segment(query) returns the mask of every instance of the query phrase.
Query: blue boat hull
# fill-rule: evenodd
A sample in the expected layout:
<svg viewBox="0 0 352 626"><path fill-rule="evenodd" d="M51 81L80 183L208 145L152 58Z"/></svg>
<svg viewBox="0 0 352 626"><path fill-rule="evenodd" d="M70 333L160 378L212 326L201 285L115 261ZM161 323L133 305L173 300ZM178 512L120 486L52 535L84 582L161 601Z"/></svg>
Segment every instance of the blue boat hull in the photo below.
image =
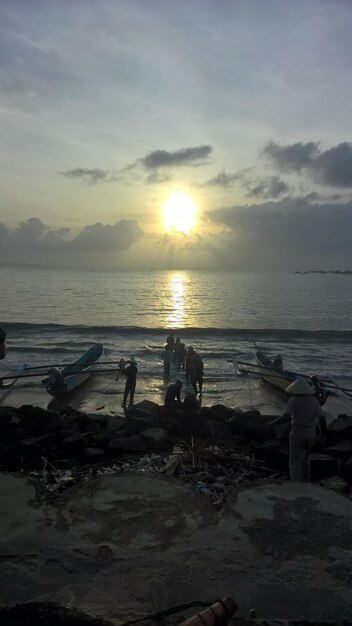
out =
<svg viewBox="0 0 352 626"><path fill-rule="evenodd" d="M102 344L95 344L76 361L72 364L67 366L61 370L54 368L49 371L49 376L41 382L49 394L55 397L67 394L74 390L92 376L91 368L96 364L103 354L104 349Z"/></svg>

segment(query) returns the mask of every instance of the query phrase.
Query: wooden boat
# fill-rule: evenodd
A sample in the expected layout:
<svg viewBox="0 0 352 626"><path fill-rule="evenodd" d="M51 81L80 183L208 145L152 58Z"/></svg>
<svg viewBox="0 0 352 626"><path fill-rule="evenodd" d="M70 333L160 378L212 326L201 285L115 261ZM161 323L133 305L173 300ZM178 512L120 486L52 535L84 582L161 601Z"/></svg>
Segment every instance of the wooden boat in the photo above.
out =
<svg viewBox="0 0 352 626"><path fill-rule="evenodd" d="M102 344L96 343L77 360L73 363L66 366L62 369L54 367L48 371L48 376L41 382L49 394L53 396L59 396L71 392L88 379L92 375L91 369L103 355L104 349Z"/></svg>
<svg viewBox="0 0 352 626"><path fill-rule="evenodd" d="M255 354L258 365L258 372L260 375L263 382L272 388L288 397L291 395L286 390L289 385L297 379L300 375L292 371L288 370L277 371L273 366L273 362L265 353L258 349L257 349ZM309 384L316 390L316 396L322 406L326 402L328 395L322 383L317 376L304 376Z"/></svg>

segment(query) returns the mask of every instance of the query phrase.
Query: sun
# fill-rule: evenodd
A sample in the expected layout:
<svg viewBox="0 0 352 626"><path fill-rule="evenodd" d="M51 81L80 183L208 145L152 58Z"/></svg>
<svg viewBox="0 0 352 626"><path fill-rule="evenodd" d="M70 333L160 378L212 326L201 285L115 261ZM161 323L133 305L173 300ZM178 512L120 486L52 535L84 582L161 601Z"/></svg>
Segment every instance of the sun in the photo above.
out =
<svg viewBox="0 0 352 626"><path fill-rule="evenodd" d="M167 231L177 231L187 233L191 230L195 223L196 206L191 197L185 194L176 192L171 194L165 201L162 208L164 227Z"/></svg>

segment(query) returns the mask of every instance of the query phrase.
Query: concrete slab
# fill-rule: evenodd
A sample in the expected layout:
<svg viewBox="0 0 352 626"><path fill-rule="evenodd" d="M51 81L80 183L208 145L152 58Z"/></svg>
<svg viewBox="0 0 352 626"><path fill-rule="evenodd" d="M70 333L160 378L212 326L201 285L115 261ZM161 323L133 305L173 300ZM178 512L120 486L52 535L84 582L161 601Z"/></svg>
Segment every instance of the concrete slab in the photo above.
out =
<svg viewBox="0 0 352 626"><path fill-rule="evenodd" d="M239 607L238 615L247 615L252 607L260 618L301 618L332 621L350 617L352 601L352 550L351 545L352 503L348 498L317 486L289 483L255 486L234 494L224 510L217 512L212 508L208 499L177 480L151 474L119 475L92 479L61 494L54 504L37 505L33 488L23 477L0 475L1 528L0 551L0 572L1 602L9 604L36 599L57 601L120 622L163 608L196 600L210 602L225 595L233 595Z"/></svg>

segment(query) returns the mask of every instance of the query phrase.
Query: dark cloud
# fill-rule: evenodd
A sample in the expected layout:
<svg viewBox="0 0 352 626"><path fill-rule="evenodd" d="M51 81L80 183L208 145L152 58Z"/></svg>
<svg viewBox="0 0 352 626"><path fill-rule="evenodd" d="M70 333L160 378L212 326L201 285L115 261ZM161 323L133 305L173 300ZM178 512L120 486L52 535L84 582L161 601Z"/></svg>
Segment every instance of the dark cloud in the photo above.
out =
<svg viewBox="0 0 352 626"><path fill-rule="evenodd" d="M106 225L98 223L84 227L77 235L73 235L69 228L51 229L35 216L20 224L12 230L0 222L0 251L5 252L11 251L15 253L27 251L48 253L48 260L51 252L55 252L67 254L81 252L94 254L126 251L129 248L143 236L143 232L134 220L123 219L113 225Z"/></svg>
<svg viewBox="0 0 352 626"><path fill-rule="evenodd" d="M235 184L240 178L240 174L228 174L223 170L216 176L208 180L204 185L205 186L229 187Z"/></svg>
<svg viewBox="0 0 352 626"><path fill-rule="evenodd" d="M76 168L76 169L64 171L63 174L64 176L86 183L90 184L109 183L118 181L120 178L115 174L108 170L104 170L99 168L90 169L86 168Z"/></svg>
<svg viewBox="0 0 352 626"><path fill-rule="evenodd" d="M274 199L279 197L279 196L289 192L289 188L287 184L277 176L259 176L255 174L253 168L248 168L232 174L228 174L223 170L216 176L208 180L203 186L216 186L225 188L233 186L237 184L243 189L245 190L248 196L257 197L261 197L267 199L273 198Z"/></svg>
<svg viewBox="0 0 352 626"><path fill-rule="evenodd" d="M271 142L265 146L262 154L272 162L279 170L292 173L302 173L303 171L315 181L321 184L336 187L347 188L352 186L352 144L348 142L344 142L324 151L321 150L318 143L296 143L291 145L283 146Z"/></svg>
<svg viewBox="0 0 352 626"><path fill-rule="evenodd" d="M163 150L156 150L149 153L138 161L140 162L146 170L151 170L168 167L172 167L193 164L198 164L209 156L212 151L212 146L208 145L200 145L202 146L184 148L174 152L170 152Z"/></svg>
<svg viewBox="0 0 352 626"><path fill-rule="evenodd" d="M247 267L295 267L304 263L320 263L322 267L327 267L334 259L343 258L350 264L350 251L352 247L352 201L342 204L326 203L322 204L317 202L317 194L310 194L306 197L294 198L287 197L281 200L257 204L226 207L208 212L208 216L214 223L224 226L228 232L228 248L222 252L227 253L227 262L233 265L247 263ZM224 244L222 240L222 246L219 250L220 254Z"/></svg>
<svg viewBox="0 0 352 626"><path fill-rule="evenodd" d="M158 184L170 181L173 178L169 174L157 171L152 171L154 172L149 173L147 177L147 183L150 184Z"/></svg>
<svg viewBox="0 0 352 626"><path fill-rule="evenodd" d="M284 194L289 192L289 187L286 182L281 179L277 176L268 176L246 181L242 184L245 188L249 196L256 197L260 197L268 199L272 198L275 199Z"/></svg>
<svg viewBox="0 0 352 626"><path fill-rule="evenodd" d="M279 170L289 172L301 172L303 169L308 167L318 152L318 143L311 142L305 143L298 142L294 144L286 146L281 146L270 141L264 148L262 152L263 156L268 158Z"/></svg>
<svg viewBox="0 0 352 626"><path fill-rule="evenodd" d="M125 251L134 243L142 237L143 232L134 220L128 219L123 219L112 225L104 225L100 223L87 226L70 242L70 246L73 251L88 252L86 253L97 252L102 252Z"/></svg>
<svg viewBox="0 0 352 626"><path fill-rule="evenodd" d="M312 164L312 169L315 174L315 179L324 184L339 187L352 187L352 147L351 143L343 142L334 147L327 150L319 154Z"/></svg>

